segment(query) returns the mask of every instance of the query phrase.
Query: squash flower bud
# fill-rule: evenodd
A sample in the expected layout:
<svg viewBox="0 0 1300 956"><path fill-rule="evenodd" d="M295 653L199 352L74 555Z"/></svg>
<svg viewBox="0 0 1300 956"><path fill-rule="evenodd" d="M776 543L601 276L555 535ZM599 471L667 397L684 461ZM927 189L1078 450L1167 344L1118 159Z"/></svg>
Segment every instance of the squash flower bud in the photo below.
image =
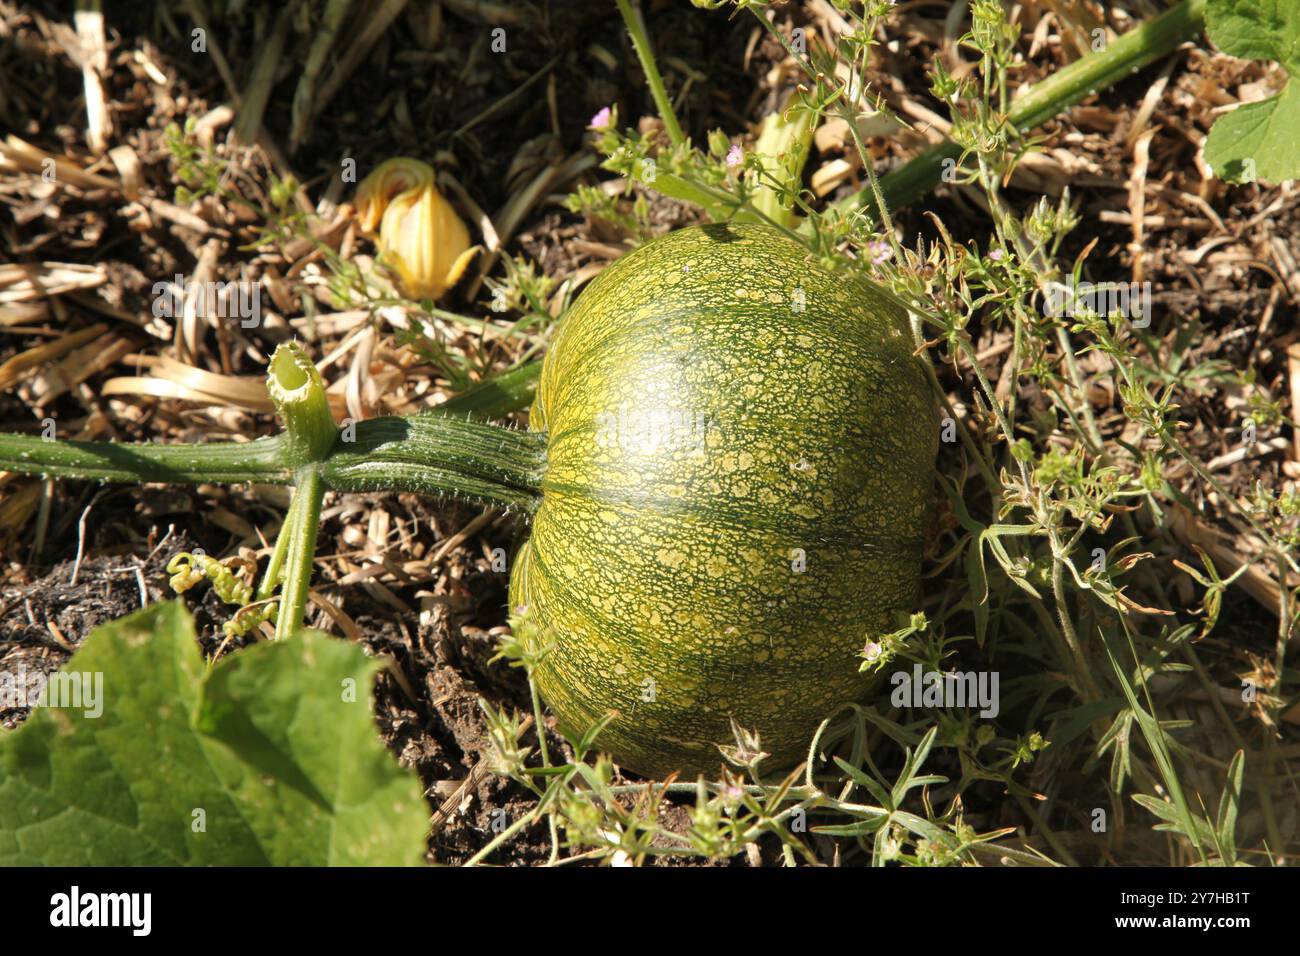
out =
<svg viewBox="0 0 1300 956"><path fill-rule="evenodd" d="M382 259L395 273L402 291L411 298L438 298L459 280L478 248L470 245L468 230L451 206L436 189L434 169L426 163L408 158L394 158L384 162L359 185L356 200L357 218L362 231L373 234L378 227L376 243Z"/></svg>

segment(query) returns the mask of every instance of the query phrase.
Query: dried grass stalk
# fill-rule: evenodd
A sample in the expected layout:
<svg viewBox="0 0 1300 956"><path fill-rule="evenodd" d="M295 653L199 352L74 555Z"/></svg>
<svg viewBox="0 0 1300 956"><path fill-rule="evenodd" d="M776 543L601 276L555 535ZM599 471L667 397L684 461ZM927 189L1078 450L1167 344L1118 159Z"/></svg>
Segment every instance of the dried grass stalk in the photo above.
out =
<svg viewBox="0 0 1300 956"><path fill-rule="evenodd" d="M103 334L108 328L103 324L96 324L79 331L62 336L58 339L27 350L14 356L0 366L0 391L6 391L32 370L57 359Z"/></svg>

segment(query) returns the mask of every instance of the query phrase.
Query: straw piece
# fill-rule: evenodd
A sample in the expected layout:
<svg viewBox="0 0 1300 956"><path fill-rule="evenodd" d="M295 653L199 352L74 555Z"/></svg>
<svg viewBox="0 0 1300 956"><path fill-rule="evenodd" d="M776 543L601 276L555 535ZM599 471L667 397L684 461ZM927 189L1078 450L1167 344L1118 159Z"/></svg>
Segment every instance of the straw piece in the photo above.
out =
<svg viewBox="0 0 1300 956"><path fill-rule="evenodd" d="M134 148L129 145L121 145L109 150L108 155L118 172L121 179L121 188L124 195L131 200L139 200L143 179L141 162Z"/></svg>
<svg viewBox="0 0 1300 956"><path fill-rule="evenodd" d="M103 154L113 133L113 122L107 106L107 101L102 78L109 68L100 0L78 0L74 19L79 50L75 58L82 70L88 123L86 142L91 151L96 154Z"/></svg>
<svg viewBox="0 0 1300 956"><path fill-rule="evenodd" d="M96 324L86 328L25 351L14 356L0 366L0 391L5 391L32 370L58 358L101 335L108 329L105 324Z"/></svg>
<svg viewBox="0 0 1300 956"><path fill-rule="evenodd" d="M0 145L0 162L8 162L25 172L41 175L52 169L55 182L69 184L85 190L99 189L118 190L119 184L113 180L86 172L72 160L53 155L10 133Z"/></svg>
<svg viewBox="0 0 1300 956"><path fill-rule="evenodd" d="M0 264L0 305L28 302L51 297L72 291L94 288L104 284L108 279L106 270L100 266L90 266L73 263L45 262L41 263L10 263Z"/></svg>

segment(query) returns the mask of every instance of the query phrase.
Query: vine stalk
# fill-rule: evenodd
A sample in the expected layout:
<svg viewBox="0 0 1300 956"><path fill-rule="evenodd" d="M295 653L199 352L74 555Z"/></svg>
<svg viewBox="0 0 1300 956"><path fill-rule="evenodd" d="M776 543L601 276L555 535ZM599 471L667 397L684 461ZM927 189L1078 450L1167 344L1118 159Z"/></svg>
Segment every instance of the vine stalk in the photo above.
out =
<svg viewBox="0 0 1300 956"><path fill-rule="evenodd" d="M615 0L628 31L658 111L673 146L679 146L687 140L680 125L658 69L643 20L638 11L633 9L629 0Z"/></svg>

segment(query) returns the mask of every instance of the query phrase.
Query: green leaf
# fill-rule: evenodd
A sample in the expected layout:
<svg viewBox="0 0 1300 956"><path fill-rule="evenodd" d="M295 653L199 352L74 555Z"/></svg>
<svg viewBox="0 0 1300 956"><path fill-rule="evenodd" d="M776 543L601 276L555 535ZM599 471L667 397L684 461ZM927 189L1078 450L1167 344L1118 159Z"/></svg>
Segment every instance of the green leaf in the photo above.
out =
<svg viewBox="0 0 1300 956"><path fill-rule="evenodd" d="M1236 858L1235 832L1244 775L1244 750L1237 750L1229 766L1227 783L1221 797L1216 823L1217 844L1224 859L1229 864L1234 863Z"/></svg>
<svg viewBox="0 0 1300 956"><path fill-rule="evenodd" d="M915 752L909 749L905 751L906 756L904 766L891 792L891 807L900 806L908 791L917 786L921 786L936 782L944 782L944 778L931 776L917 777L918 772L926 759L935 740L939 729L937 725L931 727L919 744Z"/></svg>
<svg viewBox="0 0 1300 956"><path fill-rule="evenodd" d="M209 670L198 649L190 616L178 603L163 603L96 629L61 672L97 692L94 707L37 707L24 725L0 738L0 865L415 865L423 859L429 816L418 778L398 765L377 737L369 690L378 665L354 645L311 632L241 650Z"/></svg>
<svg viewBox="0 0 1300 956"><path fill-rule="evenodd" d="M1300 46L1296 45L1300 32L1300 12L1293 0L1209 0L1206 11L1207 28L1211 41L1225 53L1239 58L1278 60L1291 72L1300 62Z"/></svg>
<svg viewBox="0 0 1300 956"><path fill-rule="evenodd" d="M831 836L842 836L849 837L864 836L875 832L888 823L890 818L886 813L879 816L865 819L851 824L814 826L810 829L816 833Z"/></svg>
<svg viewBox="0 0 1300 956"><path fill-rule="evenodd" d="M1208 823L1201 816L1191 813L1185 814L1179 807L1164 800L1147 794L1133 794L1133 800L1163 821L1152 828L1159 831L1181 833L1190 838L1198 845L1211 842L1214 834Z"/></svg>
<svg viewBox="0 0 1300 956"><path fill-rule="evenodd" d="M925 819L914 814L903 811L893 813L891 819L900 824L913 833L936 844L952 847L956 842L938 826Z"/></svg>
<svg viewBox="0 0 1300 956"><path fill-rule="evenodd" d="M1249 59L1269 59L1279 61L1290 76L1281 93L1260 102L1245 104L1217 119L1205 144L1205 158L1217 176L1228 182L1243 183L1261 180L1276 184L1300 177L1300 87L1294 78L1300 69L1300 5L1293 0L1209 0L1206 15L1209 37L1220 50L1232 56Z"/></svg>
<svg viewBox="0 0 1300 956"><path fill-rule="evenodd" d="M895 807L891 800L890 794L882 785L860 769L853 766L836 755L834 762L856 783L862 786L887 810L892 811Z"/></svg>
<svg viewBox="0 0 1300 956"><path fill-rule="evenodd" d="M1140 705L1133 686L1114 654L1104 633L1099 631L1104 649L1128 703L1128 708L1151 752L1170 798L1169 806L1146 795L1135 795L1134 799L1148 809L1165 819L1177 821L1171 825L1189 838L1203 861L1205 837L1210 832L1209 827L1190 810L1175 770L1167 743L1168 737L1159 721ZM1126 749L1128 735L1124 734L1117 738L1126 746L1117 752L1116 761L1122 752L1125 765L1130 758ZM1137 655L1131 636L1125 628L1130 652L1136 660ZM1143 690L1150 701L1149 689L1143 684ZM1152 805L1153 801L1162 805L1159 809ZM1126 712L1121 712L1121 719L1128 716ZM1119 788L1114 782L1112 786L1117 792ZM1113 763L1113 780L1116 767ZM1166 811L1173 816L1165 816Z"/></svg>

